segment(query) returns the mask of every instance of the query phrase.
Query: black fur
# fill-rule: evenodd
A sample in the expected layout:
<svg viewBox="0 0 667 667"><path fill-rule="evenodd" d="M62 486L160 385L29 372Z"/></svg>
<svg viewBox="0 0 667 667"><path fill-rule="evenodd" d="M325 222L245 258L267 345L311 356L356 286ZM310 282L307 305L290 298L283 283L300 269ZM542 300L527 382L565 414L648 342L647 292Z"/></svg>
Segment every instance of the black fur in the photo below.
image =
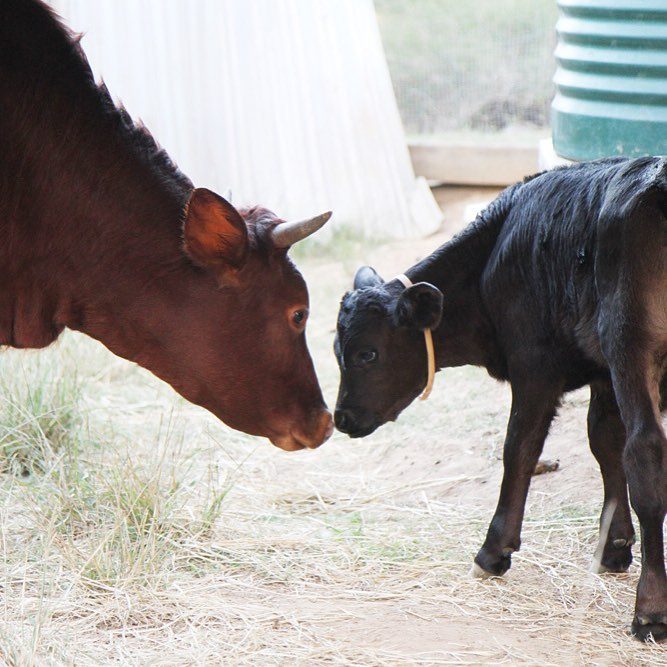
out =
<svg viewBox="0 0 667 667"><path fill-rule="evenodd" d="M512 552L520 547L520 528L531 475L563 393L590 384L589 435L591 448L600 465L605 488L605 506L616 505L601 564L608 570L619 571L629 567L634 536L628 505L626 473L631 500L642 526L644 558L632 631L644 639L650 631L658 640L667 637L667 583L664 566L662 525L667 507L667 441L658 417L667 363L667 158L648 157L639 159L611 158L543 172L505 190L476 220L454 239L405 272L412 283L430 283L443 295L442 319L434 334L438 368L468 364L484 366L493 377L511 382L513 399L504 452L505 472L498 507L476 561L487 572L498 575L510 568ZM395 280L361 288L345 295L341 305L335 349L342 373L336 416L337 426L354 437L364 436L400 413L420 392L426 381L426 363L422 338L417 331L399 327L392 317L405 294L403 285Z"/></svg>

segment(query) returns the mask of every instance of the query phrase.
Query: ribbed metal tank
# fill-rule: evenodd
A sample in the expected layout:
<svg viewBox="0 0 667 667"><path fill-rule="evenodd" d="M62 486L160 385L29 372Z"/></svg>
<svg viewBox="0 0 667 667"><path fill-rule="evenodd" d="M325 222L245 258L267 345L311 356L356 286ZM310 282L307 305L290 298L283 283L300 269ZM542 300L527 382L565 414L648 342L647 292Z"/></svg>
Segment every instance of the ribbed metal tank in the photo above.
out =
<svg viewBox="0 0 667 667"><path fill-rule="evenodd" d="M558 0L560 15L557 25L558 43L556 50L557 71L555 77L556 95L552 105L552 127L554 147L559 156L577 160L592 159L612 155L626 155L667 154L667 0Z"/></svg>

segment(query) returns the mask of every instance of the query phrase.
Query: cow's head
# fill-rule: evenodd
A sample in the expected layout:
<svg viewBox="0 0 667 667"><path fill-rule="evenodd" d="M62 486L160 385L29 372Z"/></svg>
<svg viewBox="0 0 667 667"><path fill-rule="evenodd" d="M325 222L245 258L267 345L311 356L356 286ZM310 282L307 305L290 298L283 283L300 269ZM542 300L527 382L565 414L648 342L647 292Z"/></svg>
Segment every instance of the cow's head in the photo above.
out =
<svg viewBox="0 0 667 667"><path fill-rule="evenodd" d="M173 297L175 313L162 314L159 354L140 362L168 382L187 399L208 409L230 426L250 434L268 437L274 444L286 450L317 447L331 435L333 423L323 399L306 342L309 302L305 281L287 255L290 246L317 230L329 219L329 213L301 222L284 222L265 209L257 207L239 211L226 200L207 189L195 189L190 196L184 213L182 249L185 255L180 263L177 292Z"/></svg>
<svg viewBox="0 0 667 667"><path fill-rule="evenodd" d="M418 283L406 289L397 279L386 283L371 267L361 267L354 278L354 290L344 295L340 307L334 349L340 369L341 379L335 414L336 427L352 437L362 437L371 433L385 422L394 420L419 394L426 384L427 368L423 330L437 327L442 316L443 294L429 283Z"/></svg>

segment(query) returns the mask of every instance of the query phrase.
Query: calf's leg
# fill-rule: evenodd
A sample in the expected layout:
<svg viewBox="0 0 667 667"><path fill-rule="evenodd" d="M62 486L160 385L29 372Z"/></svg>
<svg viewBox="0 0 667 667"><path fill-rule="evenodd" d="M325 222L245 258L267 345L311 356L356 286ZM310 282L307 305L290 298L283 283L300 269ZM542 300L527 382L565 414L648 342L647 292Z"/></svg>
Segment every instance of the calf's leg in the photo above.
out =
<svg viewBox="0 0 667 667"><path fill-rule="evenodd" d="M627 434L627 440L624 452L624 463L630 491L630 501L640 521L641 534L642 567L637 590L635 613L631 628L633 634L641 639L647 639L650 635L657 641L667 640L667 577L664 558L663 524L667 510L667 440L660 420L659 403L659 382L663 373L654 353L646 351L643 360L628 360L621 358L612 368L614 387Z"/></svg>
<svg viewBox="0 0 667 667"><path fill-rule="evenodd" d="M660 404L660 387L667 364L667 239L666 170L661 162L650 176L627 170L628 197L610 188L597 223L597 245L595 257L595 285L600 298L598 321L601 348L611 372L614 391L626 433L626 442L623 457L631 504L639 519L641 534L642 567L637 590L632 632L642 640L652 636L657 640L667 639L667 577L664 558L663 524L667 508L667 440L661 423Z"/></svg>
<svg viewBox="0 0 667 667"><path fill-rule="evenodd" d="M601 536L608 529L600 560L594 564L597 572L625 572L633 560L631 549L635 539L628 500L627 482L622 459L626 436L613 389L610 381L600 381L591 384L591 395L588 413L588 434L590 447L599 465L603 482L604 494L603 508L600 522ZM604 525L608 512L613 512L608 526Z"/></svg>
<svg viewBox="0 0 667 667"><path fill-rule="evenodd" d="M561 394L559 386L522 381L512 381L513 400L504 448L504 473L497 508L488 530L485 542L475 558L472 574L482 577L503 574L511 567L511 554L520 548L520 535L526 499L532 475L541 452Z"/></svg>

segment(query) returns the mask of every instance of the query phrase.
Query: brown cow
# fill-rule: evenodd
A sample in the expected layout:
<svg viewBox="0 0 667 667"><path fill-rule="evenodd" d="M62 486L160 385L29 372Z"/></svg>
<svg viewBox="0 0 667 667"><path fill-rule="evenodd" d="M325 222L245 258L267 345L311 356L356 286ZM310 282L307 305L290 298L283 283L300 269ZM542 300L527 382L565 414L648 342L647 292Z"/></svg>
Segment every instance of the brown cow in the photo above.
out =
<svg viewBox="0 0 667 667"><path fill-rule="evenodd" d="M288 247L325 223L329 214L301 223L286 223L260 207L240 211L211 191L193 188L143 127L136 126L125 111L115 107L104 85L97 86L81 48L43 4L34 0L2 0L0 7L0 253L0 344L21 348L47 347L67 327L91 335L118 355L142 365L173 386L185 398L206 408L235 429L266 437L285 450L319 446L332 432L332 422L323 400L305 341L309 297L304 280L287 256Z"/></svg>

